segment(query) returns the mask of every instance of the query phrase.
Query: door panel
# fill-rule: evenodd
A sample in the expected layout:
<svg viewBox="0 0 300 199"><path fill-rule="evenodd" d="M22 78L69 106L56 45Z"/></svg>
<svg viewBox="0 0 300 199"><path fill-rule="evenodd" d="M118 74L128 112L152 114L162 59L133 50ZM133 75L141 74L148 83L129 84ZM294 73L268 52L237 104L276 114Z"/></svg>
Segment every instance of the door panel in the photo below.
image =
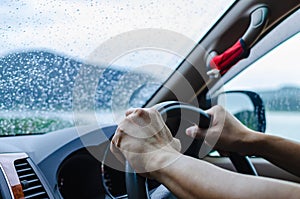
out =
<svg viewBox="0 0 300 199"><path fill-rule="evenodd" d="M279 179L295 182L300 183L300 178L287 172L267 161L261 158L251 158L251 160L255 167L259 176L269 177ZM226 157L205 157L204 160L220 167L231 171L235 171L235 169L228 158Z"/></svg>
<svg viewBox="0 0 300 199"><path fill-rule="evenodd" d="M266 109L266 114L267 124L266 133L286 138L298 142L300 141L300 125L298 121L300 120L300 83L299 79L300 73L300 67L299 62L295 61L295 57L299 56L298 49L300 45L300 26L297 32L291 37L285 41L281 41L282 43L257 61L227 83L225 85L223 89L226 91L231 90L248 90L256 92L260 95L264 102ZM277 167L265 160L260 158L251 158L259 174L259 175L269 177L292 181L296 182L300 182L299 178ZM208 161L221 165L226 168L230 168L229 161L222 158L217 160L211 157ZM299 10L293 14L295 15L299 15ZM288 32L286 28L283 32ZM268 41L272 44L272 39Z"/></svg>

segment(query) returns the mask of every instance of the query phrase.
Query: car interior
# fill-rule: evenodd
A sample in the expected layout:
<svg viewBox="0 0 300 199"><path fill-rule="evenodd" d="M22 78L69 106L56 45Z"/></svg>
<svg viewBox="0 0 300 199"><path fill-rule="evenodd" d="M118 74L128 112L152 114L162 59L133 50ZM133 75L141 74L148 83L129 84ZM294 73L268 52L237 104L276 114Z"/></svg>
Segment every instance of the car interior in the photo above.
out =
<svg viewBox="0 0 300 199"><path fill-rule="evenodd" d="M299 43L300 19L300 4L298 0L275 1L271 0L261 0L241 1L237 0L233 2L226 11L203 36L176 68L161 85L152 88L151 95L140 107L151 107L156 105L161 114L166 114L166 122L173 135L182 140L182 153L199 159L200 143L186 137L181 132L193 123L209 127L209 116L202 111L218 104L230 109L238 119L250 128L267 133L272 130L269 124L269 116L272 112L266 99L267 94L258 89L244 89L238 81L239 75L253 84L277 72L266 69L252 80L248 72L258 62L275 49L293 38ZM75 110L77 105L73 105L75 126L52 131L48 133L39 133L27 135L1 136L0 141L0 198L6 199L21 198L100 198L164 198L167 194L170 198L175 197L162 185L154 180L142 178L117 160L110 150L110 140L114 134L117 127L117 122L97 126L97 119L92 117L93 125L81 125L76 114L84 109ZM202 159L210 163L231 171L285 180L300 183L300 178L287 172L259 157L245 157L235 154L225 158L212 149ZM222 74L222 69L218 70L210 65L211 60L216 56L221 55L233 47L242 37L245 41L248 55L238 57L232 62L226 65L226 69ZM86 76L99 84L99 79L104 82L103 87L111 88L104 78L88 72L90 65L80 71L92 77ZM149 77L141 73L129 76L131 83L137 78L153 80ZM134 95L142 95L148 88L146 84L133 91ZM81 104L85 97L85 93L75 93L79 100L74 99L74 103ZM112 70L105 75L116 75L116 81L121 78L123 74ZM298 71L290 71L281 66L287 75L282 74L282 78L289 79L289 75ZM192 114L198 118L181 122L182 118L186 118ZM110 91L112 95L120 94L122 90ZM84 90L94 89L95 85L87 85ZM99 92L95 95L102 98L99 103L106 97ZM127 100L116 98L116 104ZM77 86L84 86L78 77ZM67 82L62 82L62 86L71 87ZM118 111L114 111L116 115L103 117L118 117ZM238 89L233 86L233 81L237 81ZM298 91L294 90L292 94L298 97ZM251 108L245 108L245 104L250 104ZM288 95L278 94L277 98ZM297 110L288 109L296 114ZM4 72L0 73L0 77L4 77ZM1 112L1 118L7 112ZM4 67L2 57L0 63ZM0 125L6 125L1 120ZM4 83L0 82L2 89Z"/></svg>

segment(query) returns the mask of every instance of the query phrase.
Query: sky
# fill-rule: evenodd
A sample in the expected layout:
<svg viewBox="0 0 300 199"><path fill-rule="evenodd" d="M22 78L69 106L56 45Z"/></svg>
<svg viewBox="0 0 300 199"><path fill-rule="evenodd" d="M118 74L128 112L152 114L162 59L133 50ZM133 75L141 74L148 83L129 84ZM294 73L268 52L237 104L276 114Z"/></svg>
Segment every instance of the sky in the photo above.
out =
<svg viewBox="0 0 300 199"><path fill-rule="evenodd" d="M300 65L297 57L299 57L300 39L300 32L291 38L280 45L274 49L245 70L238 76L226 84L224 88L226 90L260 90L275 89L279 89L286 86L295 86L300 88Z"/></svg>
<svg viewBox="0 0 300 199"><path fill-rule="evenodd" d="M90 54L93 50L103 42L117 35L128 31L146 28L157 28L171 30L183 34L194 41L198 41L204 33L227 8L225 2L232 2L232 0L215 0L213 5L205 0L181 0L175 1L157 0L147 1L133 0L129 1L123 0L103 0L99 1L91 0L89 1L83 0L1 0L0 5L0 44L1 50L0 55L22 49L39 48L51 49L75 57L84 58Z"/></svg>

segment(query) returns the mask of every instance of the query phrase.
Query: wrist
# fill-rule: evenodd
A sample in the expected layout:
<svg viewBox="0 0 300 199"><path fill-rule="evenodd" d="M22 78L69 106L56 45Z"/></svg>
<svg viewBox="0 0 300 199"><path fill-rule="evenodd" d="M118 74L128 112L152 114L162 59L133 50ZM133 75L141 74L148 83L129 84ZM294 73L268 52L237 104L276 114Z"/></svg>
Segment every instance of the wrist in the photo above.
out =
<svg viewBox="0 0 300 199"><path fill-rule="evenodd" d="M161 151L151 158L148 165L150 169L148 169L148 175L149 177L158 181L161 182L161 179L163 175L167 168L175 162L182 154L175 150L173 151L174 150L170 151L168 150L166 151Z"/></svg>
<svg viewBox="0 0 300 199"><path fill-rule="evenodd" d="M264 148L265 143L267 139L266 140L266 136L264 133L258 132L252 130L248 130L247 134L246 135L244 140L243 138L244 144L244 151L243 151L245 155L252 156L261 156L262 148Z"/></svg>

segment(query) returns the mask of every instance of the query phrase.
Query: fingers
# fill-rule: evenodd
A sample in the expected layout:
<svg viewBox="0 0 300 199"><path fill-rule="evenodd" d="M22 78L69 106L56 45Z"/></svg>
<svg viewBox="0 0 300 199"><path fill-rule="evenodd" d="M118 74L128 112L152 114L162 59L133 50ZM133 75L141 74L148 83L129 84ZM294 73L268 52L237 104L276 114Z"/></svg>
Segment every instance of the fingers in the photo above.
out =
<svg viewBox="0 0 300 199"><path fill-rule="evenodd" d="M114 154L117 159L118 160L123 164L125 164L125 158L123 154L121 152L113 143L112 141L110 144L110 151Z"/></svg>
<svg viewBox="0 0 300 199"><path fill-rule="evenodd" d="M223 107L220 105L216 105L207 110L205 111L209 114L214 114L216 112L221 112L225 111L224 107Z"/></svg>
<svg viewBox="0 0 300 199"><path fill-rule="evenodd" d="M121 144L124 137L124 133L123 128L122 130L119 126L116 130L115 134L114 135L110 144L110 149L111 151L120 162L124 164L125 163L125 159L124 155L121 150Z"/></svg>
<svg viewBox="0 0 300 199"><path fill-rule="evenodd" d="M214 114L216 111L217 107L215 106L213 106L213 107L205 111L206 113L210 115L214 115Z"/></svg>
<svg viewBox="0 0 300 199"><path fill-rule="evenodd" d="M119 123L119 127L125 131L125 133L133 137L138 138L148 138L160 132L164 129L165 125L160 115L155 109L150 108L144 109L146 108L139 108L135 109L131 109L126 112L126 117L123 121Z"/></svg>
<svg viewBox="0 0 300 199"><path fill-rule="evenodd" d="M193 126L192 126L186 129L186 134L191 137L193 138L202 139L205 137L206 131L207 130L201 129L196 125L195 125Z"/></svg>
<svg viewBox="0 0 300 199"><path fill-rule="evenodd" d="M133 114L137 116L142 117L146 114L151 112L156 109L150 108L132 108L128 109L125 113L126 117L127 117Z"/></svg>
<svg viewBox="0 0 300 199"><path fill-rule="evenodd" d="M132 109L128 109L125 113L126 117L133 113L136 109L134 108L130 108Z"/></svg>
<svg viewBox="0 0 300 199"><path fill-rule="evenodd" d="M174 137L171 143L171 145L176 151L180 152L181 150L181 143L179 139L175 138Z"/></svg>
<svg viewBox="0 0 300 199"><path fill-rule="evenodd" d="M224 115L225 110L222 106L216 105L218 106L213 106L213 107L205 111L205 112L211 116L212 122L210 127L209 127L210 129L218 125L220 118L222 118ZM193 125L195 126L190 127L187 129L186 130L186 134L189 136L193 138L202 139L206 136L206 133L210 130L208 129L202 129L197 126L198 125ZM221 119L224 120L224 119L225 118Z"/></svg>
<svg viewBox="0 0 300 199"><path fill-rule="evenodd" d="M129 120L139 126L143 127L149 125L151 122L150 116L150 112L146 109L138 108L136 109L129 109L126 113L126 119L124 120Z"/></svg>

